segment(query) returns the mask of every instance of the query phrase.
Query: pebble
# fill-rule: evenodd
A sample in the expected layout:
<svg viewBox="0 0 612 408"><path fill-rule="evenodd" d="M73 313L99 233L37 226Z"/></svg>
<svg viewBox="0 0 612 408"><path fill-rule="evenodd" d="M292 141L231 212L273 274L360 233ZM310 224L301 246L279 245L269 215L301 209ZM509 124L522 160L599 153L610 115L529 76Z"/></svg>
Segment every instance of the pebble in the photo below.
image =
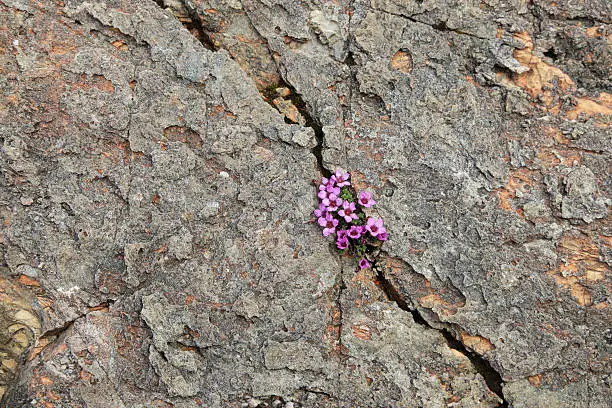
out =
<svg viewBox="0 0 612 408"><path fill-rule="evenodd" d="M31 266L26 264L21 264L23 265L19 265L16 269L16 272L19 274L25 275L32 278L38 278L40 270Z"/></svg>
<svg viewBox="0 0 612 408"><path fill-rule="evenodd" d="M261 401L257 399L253 398L251 398L248 402L248 407L253 408L254 408L258 407L261 403Z"/></svg>
<svg viewBox="0 0 612 408"><path fill-rule="evenodd" d="M21 197L20 202L21 200L22 205L27 206L31 205L33 203L33 199L30 197Z"/></svg>

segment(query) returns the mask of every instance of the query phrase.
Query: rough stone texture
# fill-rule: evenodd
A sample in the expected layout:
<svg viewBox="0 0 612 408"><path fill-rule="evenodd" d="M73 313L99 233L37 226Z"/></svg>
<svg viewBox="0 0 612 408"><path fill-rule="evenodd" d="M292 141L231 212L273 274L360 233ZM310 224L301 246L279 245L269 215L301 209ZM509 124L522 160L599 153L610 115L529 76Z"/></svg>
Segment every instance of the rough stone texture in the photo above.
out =
<svg viewBox="0 0 612 408"><path fill-rule="evenodd" d="M610 387L612 340L610 310L612 243L610 167L612 102L611 89L612 7L608 1L479 2L378 0L335 1L223 0L64 1L0 0L0 219L0 405L8 407L564 407L607 407L612 397ZM390 234L372 270L356 272L353 261L340 258L309 220L317 199L310 181L338 165L350 170L356 186L374 191Z"/></svg>

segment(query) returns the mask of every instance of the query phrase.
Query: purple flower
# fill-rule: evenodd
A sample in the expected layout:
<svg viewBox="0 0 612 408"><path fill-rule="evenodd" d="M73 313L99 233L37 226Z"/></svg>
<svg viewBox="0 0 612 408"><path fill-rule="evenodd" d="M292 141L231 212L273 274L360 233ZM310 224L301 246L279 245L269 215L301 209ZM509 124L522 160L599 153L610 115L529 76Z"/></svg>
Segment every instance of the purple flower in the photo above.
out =
<svg viewBox="0 0 612 408"><path fill-rule="evenodd" d="M327 199L332 195L336 196L337 197L340 193L340 188L336 187L333 187L330 192L326 189L321 189L318 193L318 197L323 201Z"/></svg>
<svg viewBox="0 0 612 408"><path fill-rule="evenodd" d="M323 228L324 226L323 232L323 236L325 236L326 237L335 232L335 229L338 224L338 220L334 219L332 215L328 213L325 218L319 218L318 222Z"/></svg>
<svg viewBox="0 0 612 408"><path fill-rule="evenodd" d="M340 188L335 186L334 186L333 182L328 183L330 184L324 185L320 185L319 188L320 191L325 191L328 193L333 193L337 195L341 194L340 193Z"/></svg>
<svg viewBox="0 0 612 408"><path fill-rule="evenodd" d="M348 201L344 201L342 204L343 208L338 211L338 214L343 217L347 223L349 223L353 220L358 218L357 214L355 214L355 212L356 208L354 203L349 203Z"/></svg>
<svg viewBox="0 0 612 408"><path fill-rule="evenodd" d="M369 231L372 236L376 237L379 233L383 233L387 231L385 229L383 226L383 220L379 218L368 218L366 224L366 230Z"/></svg>
<svg viewBox="0 0 612 408"><path fill-rule="evenodd" d="M314 215L317 217L321 218L321 217L325 218L328 212L328 210L326 206L324 204L320 203L318 209L314 210Z"/></svg>
<svg viewBox="0 0 612 408"><path fill-rule="evenodd" d="M335 195L334 194L330 194L329 198L325 200L323 200L323 204L327 205L329 211L335 211L337 210L339 206L343 204L343 200Z"/></svg>
<svg viewBox="0 0 612 408"><path fill-rule="evenodd" d="M367 208L368 208L377 203L373 200L371 195L369 192L365 191L361 191L359 194L358 202L363 206Z"/></svg>
<svg viewBox="0 0 612 408"><path fill-rule="evenodd" d="M331 179L335 182L336 182L339 187L347 186L351 185L349 181L350 175L348 172L345 172L341 169L337 169L334 175L332 175Z"/></svg>
<svg viewBox="0 0 612 408"><path fill-rule="evenodd" d="M318 222L320 226L325 227L327 223L327 217L332 215L328 214L325 214L327 215L318 218Z"/></svg>
<svg viewBox="0 0 612 408"><path fill-rule="evenodd" d="M379 241L386 241L388 237L382 218L367 217L365 225L355 225L363 223L361 212L363 207L368 208L376 204L370 192L364 191L359 192L357 201L353 202L352 189L342 189L346 186L351 186L350 173L338 168L330 178L321 177L321 183L318 187L317 195L320 199L318 207L314 210L314 214L323 230L322 234L325 238L335 233L335 243L338 250L343 251L350 247L359 255L358 262L359 268L363 269L372 268L371 264L367 257L369 247L372 243L372 236ZM351 196L349 201L342 199L341 193Z"/></svg>
<svg viewBox="0 0 612 408"><path fill-rule="evenodd" d="M356 239L360 238L363 231L363 227L361 226L351 226L349 230L348 231L348 236L351 238Z"/></svg>
<svg viewBox="0 0 612 408"><path fill-rule="evenodd" d="M333 200L334 200L338 197L334 194L327 194L327 192L323 191L319 193L319 197L321 197L321 193L325 193L325 196L321 199L324 206L328 207L330 203L330 199Z"/></svg>

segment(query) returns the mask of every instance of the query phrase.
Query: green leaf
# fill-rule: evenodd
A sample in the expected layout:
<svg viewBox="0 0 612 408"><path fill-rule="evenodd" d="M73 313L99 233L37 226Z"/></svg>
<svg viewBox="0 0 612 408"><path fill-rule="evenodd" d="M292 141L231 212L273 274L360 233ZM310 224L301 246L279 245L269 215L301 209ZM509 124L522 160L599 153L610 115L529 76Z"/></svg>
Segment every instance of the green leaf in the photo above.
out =
<svg viewBox="0 0 612 408"><path fill-rule="evenodd" d="M342 187L341 189L340 198L341 198L346 201L350 202L354 202L354 198L350 190L346 187Z"/></svg>

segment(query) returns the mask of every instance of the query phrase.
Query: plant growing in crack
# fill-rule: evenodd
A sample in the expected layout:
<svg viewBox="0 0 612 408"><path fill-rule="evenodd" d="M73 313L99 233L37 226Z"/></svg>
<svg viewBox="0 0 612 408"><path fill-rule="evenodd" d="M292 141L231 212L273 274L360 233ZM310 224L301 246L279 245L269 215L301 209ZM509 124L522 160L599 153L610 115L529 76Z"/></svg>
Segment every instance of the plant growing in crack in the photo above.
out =
<svg viewBox="0 0 612 408"><path fill-rule="evenodd" d="M318 185L319 206L313 213L318 219L318 223L323 229L323 237L335 236L336 247L343 253L347 253L356 257L358 266L362 269L369 268L373 259L373 253L376 248L381 246L383 241L387 240L388 236L382 219L368 216L364 210L376 204L370 192L360 190L359 195L350 183L350 173L338 168L330 178L323 177Z"/></svg>

